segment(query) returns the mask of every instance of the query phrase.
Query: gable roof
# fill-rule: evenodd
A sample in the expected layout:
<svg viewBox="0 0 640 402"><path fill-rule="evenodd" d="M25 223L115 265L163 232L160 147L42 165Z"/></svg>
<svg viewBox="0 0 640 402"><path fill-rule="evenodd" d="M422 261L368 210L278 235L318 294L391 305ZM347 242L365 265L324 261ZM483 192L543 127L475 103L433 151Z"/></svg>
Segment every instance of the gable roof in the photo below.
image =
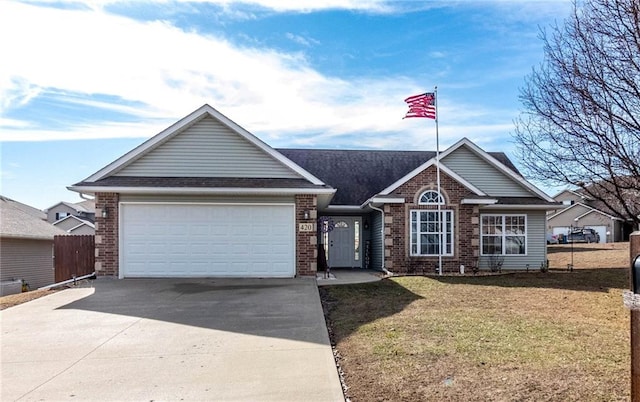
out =
<svg viewBox="0 0 640 402"><path fill-rule="evenodd" d="M439 154L440 164L441 170L444 165L441 161L460 147L466 147L482 159L499 170L502 173L529 191L534 195L539 197L548 202L555 202L552 198L536 187L521 176L518 171L513 169L490 153L483 150L465 137L444 151ZM432 158L383 190L380 194L388 194L390 193L429 167L436 163L436 155ZM510 161L509 165L513 166ZM505 159L509 159L504 156Z"/></svg>
<svg viewBox="0 0 640 402"><path fill-rule="evenodd" d="M78 224L78 226L85 225L87 225L93 228L95 228L95 223L88 219L83 219L74 215L69 215L65 217L60 219L53 223L51 225L56 226L61 223L67 220L75 220Z"/></svg>
<svg viewBox="0 0 640 402"><path fill-rule="evenodd" d="M331 202L332 205L361 205L373 196L381 193L391 184L396 182L434 158L436 153L432 151L401 151L379 150L340 150L318 149L290 149L278 148L277 151L316 176L329 185L338 190ZM516 169L503 152L494 152L490 154L497 160L504 161L504 166L511 166L517 173ZM458 177L463 183L464 179Z"/></svg>
<svg viewBox="0 0 640 402"><path fill-rule="evenodd" d="M134 149L87 178L82 182L94 182L108 177L116 173L152 151L170 139L176 136L195 123L206 117L211 117L230 129L235 133L301 177L316 185L324 185L323 182L288 159L246 130L209 105L205 104L187 116L180 120Z"/></svg>
<svg viewBox="0 0 640 402"><path fill-rule="evenodd" d="M0 196L0 237L7 238L29 239L40 240L52 240L55 235L63 235L68 234L64 231L55 227L32 213L28 209L35 209L25 204Z"/></svg>
<svg viewBox="0 0 640 402"><path fill-rule="evenodd" d="M64 205L74 210L78 213L83 212L90 213L95 211L95 202L92 200L87 200L76 203L69 202L63 201L59 202L45 209L45 213L52 209L60 205Z"/></svg>
<svg viewBox="0 0 640 402"><path fill-rule="evenodd" d="M0 195L0 201L1 201L32 216L38 219L45 221L48 219L44 211L19 202L4 196Z"/></svg>

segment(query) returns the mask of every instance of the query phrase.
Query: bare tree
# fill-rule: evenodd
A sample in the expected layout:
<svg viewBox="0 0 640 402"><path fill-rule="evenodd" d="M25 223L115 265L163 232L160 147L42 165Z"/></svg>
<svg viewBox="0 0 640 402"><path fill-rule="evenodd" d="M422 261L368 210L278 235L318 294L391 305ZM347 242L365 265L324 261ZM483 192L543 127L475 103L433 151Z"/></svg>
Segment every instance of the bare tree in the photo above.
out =
<svg viewBox="0 0 640 402"><path fill-rule="evenodd" d="M532 177L551 185L565 185L583 192L601 204L614 216L632 220L638 226L640 222L640 0L585 0L574 3L571 16L560 27L556 24L541 34L545 55L543 62L527 78L519 96L525 109L516 121L515 141L525 172Z"/></svg>

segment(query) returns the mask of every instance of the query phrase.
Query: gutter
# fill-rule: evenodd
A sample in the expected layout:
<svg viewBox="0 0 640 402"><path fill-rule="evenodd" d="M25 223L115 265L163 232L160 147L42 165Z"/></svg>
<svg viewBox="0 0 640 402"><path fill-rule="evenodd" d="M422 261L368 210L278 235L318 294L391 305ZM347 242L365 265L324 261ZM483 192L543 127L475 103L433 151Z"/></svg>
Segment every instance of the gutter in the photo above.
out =
<svg viewBox="0 0 640 402"><path fill-rule="evenodd" d="M385 226L384 221L385 215L383 210L377 207L373 206L373 204L369 203L369 207L374 210L379 211L381 214L381 234L380 232L382 242L381 243L382 247L381 248L381 261L382 265L381 267L382 271L387 275L392 276L395 275L390 271L386 269L384 264L385 262L385 249L384 238Z"/></svg>
<svg viewBox="0 0 640 402"><path fill-rule="evenodd" d="M94 271L93 273L89 274L79 277L75 277L75 276L71 279L53 284L38 288L37 290L44 290L64 285L73 282L74 286L78 280L81 280L91 278L95 278L96 276L96 272Z"/></svg>

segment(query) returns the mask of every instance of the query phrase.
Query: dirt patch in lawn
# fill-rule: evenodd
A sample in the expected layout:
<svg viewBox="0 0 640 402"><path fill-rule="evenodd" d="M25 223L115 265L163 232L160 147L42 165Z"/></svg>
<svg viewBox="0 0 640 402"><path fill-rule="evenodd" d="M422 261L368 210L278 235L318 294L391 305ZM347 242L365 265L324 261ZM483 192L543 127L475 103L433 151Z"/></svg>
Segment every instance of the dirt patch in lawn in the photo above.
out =
<svg viewBox="0 0 640 402"><path fill-rule="evenodd" d="M499 276L467 277L398 277L369 284L323 287L321 293L332 335L348 388L346 394L353 401L421 401L442 400L465 401L473 400L510 401L623 401L629 399L629 312L623 307L621 294L628 284L628 245L616 244L574 247L574 253L580 253L582 265L572 272L562 271L519 273ZM568 246L562 245L548 255L552 267L554 259L561 265ZM589 255L600 260L600 267L590 261Z"/></svg>
<svg viewBox="0 0 640 402"><path fill-rule="evenodd" d="M0 297L0 310L1 310L21 304L56 292L56 290L36 290L10 295Z"/></svg>
<svg viewBox="0 0 640 402"><path fill-rule="evenodd" d="M574 269L626 268L629 269L630 259L629 242L624 243L588 244L577 243L577 244L548 245L548 253L549 265L551 269L567 269L567 265L573 260Z"/></svg>

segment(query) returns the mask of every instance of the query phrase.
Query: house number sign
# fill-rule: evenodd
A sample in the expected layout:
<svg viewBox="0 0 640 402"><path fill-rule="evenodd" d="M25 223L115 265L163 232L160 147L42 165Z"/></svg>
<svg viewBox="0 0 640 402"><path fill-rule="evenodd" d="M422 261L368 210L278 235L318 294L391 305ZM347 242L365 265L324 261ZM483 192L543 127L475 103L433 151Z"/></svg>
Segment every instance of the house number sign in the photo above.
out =
<svg viewBox="0 0 640 402"><path fill-rule="evenodd" d="M299 229L298 227L299 232L311 232L315 231L314 224L315 223L299 223Z"/></svg>

